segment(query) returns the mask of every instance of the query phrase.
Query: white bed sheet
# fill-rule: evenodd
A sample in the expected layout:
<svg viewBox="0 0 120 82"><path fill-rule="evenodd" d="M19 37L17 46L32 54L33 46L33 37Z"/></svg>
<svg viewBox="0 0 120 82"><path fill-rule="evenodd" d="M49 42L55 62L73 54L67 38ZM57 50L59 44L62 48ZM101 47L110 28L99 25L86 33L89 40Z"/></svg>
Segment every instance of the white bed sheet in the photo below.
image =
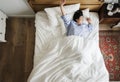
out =
<svg viewBox="0 0 120 82"><path fill-rule="evenodd" d="M103 59L98 45L99 39L98 35L99 27L99 23L98 14L94 12L90 12L90 18L91 18L93 22L93 26L95 27L95 30L90 34L86 40L85 40L82 38L78 38L77 36L73 36L67 37L66 36L62 34L63 28L60 26L55 27L51 27L46 23L48 23L48 19L46 14L44 13L46 12L38 12L36 15L35 25L36 27L36 36L35 49L34 60L34 64L33 69L29 77L28 82L108 82L109 76L104 64L104 60ZM49 60L49 57L52 58L50 57L58 56L58 52L60 54L58 58L54 60L59 60L59 57L65 57L72 53L82 54L82 56L83 56L85 53L87 56L84 56L83 58L83 62L85 57L86 58L85 60L86 62L87 57L88 56L89 56L89 58L93 58L97 61L99 61L96 64L95 60L94 63L96 68L92 67L88 69L85 75L81 76L82 77L81 81L77 79L74 79L77 77L74 77L76 73L75 72L80 65L78 65L78 63L71 64L72 68L70 69L75 73L72 80L65 77L63 77L56 79L52 79L58 76L52 75L53 77L50 76L51 72L45 73L43 77L41 74L42 72L46 72L47 69L46 68L50 69L56 64L60 63L61 61L54 64L53 62L52 64L54 58L51 60ZM88 62L87 65L83 65L83 69L81 69L80 74L84 71L85 67L87 70L87 67L85 66L89 66L92 62L93 64L92 60L88 59L87 62ZM88 55L87 55L88 53L87 53L86 53L86 49L88 49L91 48L90 52L89 50L88 52L92 55ZM95 72L97 77L99 74L99 78L97 79L95 79ZM100 71L99 72L95 71L96 70L100 69L100 66L102 66ZM65 49L69 49L70 48L74 51L66 50L62 50ZM88 74L88 72L92 72L90 71L94 72L94 75L90 73ZM48 59L49 61L45 63L43 63L43 61L47 61ZM81 58L79 54L79 57L78 55L75 57ZM81 49L82 52L78 52L80 51L77 49ZM50 62L52 63L49 65L46 64ZM45 64L49 67L44 67L46 66L42 64ZM53 70L53 71L57 70L59 67ZM92 50L94 50L94 55L91 54L93 54ZM42 68L46 70L43 71L41 70ZM88 79L89 76L89 78L91 77L93 79ZM66 74L69 72L63 72ZM70 61L66 63L66 64L71 62ZM91 46L92 44L93 46L93 47ZM98 63L100 64L99 66ZM62 66L61 63L60 65ZM57 74L59 75L58 72ZM88 75L86 76L87 73ZM92 41L91 39L92 37ZM63 59L62 61L64 61ZM77 65L78 67L76 67ZM79 43L81 44L78 44ZM79 51L76 51L77 50ZM94 70L93 69L94 68Z"/></svg>

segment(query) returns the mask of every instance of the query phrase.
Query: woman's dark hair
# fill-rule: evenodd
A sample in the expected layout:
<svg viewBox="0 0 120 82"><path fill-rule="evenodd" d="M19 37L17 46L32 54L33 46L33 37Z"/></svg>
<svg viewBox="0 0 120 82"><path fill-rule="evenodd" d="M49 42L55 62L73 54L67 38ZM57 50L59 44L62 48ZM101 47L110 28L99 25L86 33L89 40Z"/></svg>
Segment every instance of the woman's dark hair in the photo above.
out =
<svg viewBox="0 0 120 82"><path fill-rule="evenodd" d="M81 10L77 10L74 14L73 16L73 20L76 21L77 18L78 20L80 16L83 16L83 14Z"/></svg>

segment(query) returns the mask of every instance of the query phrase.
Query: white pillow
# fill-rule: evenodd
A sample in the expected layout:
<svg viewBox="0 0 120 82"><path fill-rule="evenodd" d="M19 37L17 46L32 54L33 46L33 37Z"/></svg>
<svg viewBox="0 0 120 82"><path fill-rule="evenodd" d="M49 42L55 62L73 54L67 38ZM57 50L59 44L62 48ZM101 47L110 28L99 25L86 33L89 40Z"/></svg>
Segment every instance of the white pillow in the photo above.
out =
<svg viewBox="0 0 120 82"><path fill-rule="evenodd" d="M6 42L5 38L6 28L6 20L7 16L2 12L0 10L0 42Z"/></svg>
<svg viewBox="0 0 120 82"><path fill-rule="evenodd" d="M57 19L57 15L61 15L61 12L60 7L55 7L51 8L45 8L45 13L46 11L49 21L50 25L53 26L57 26L59 23ZM76 4L64 6L66 13L70 13L74 12L80 8L80 3L78 4Z"/></svg>
<svg viewBox="0 0 120 82"><path fill-rule="evenodd" d="M87 8L83 10L82 9L83 15L85 18L89 18L90 17L89 8Z"/></svg>
<svg viewBox="0 0 120 82"><path fill-rule="evenodd" d="M57 15L57 18L59 22L59 25L61 25L62 34L64 35L66 32L65 26L63 21L60 15ZM84 23L88 24L87 20L85 19L91 16L90 15L89 8L82 10L84 19L83 22ZM75 12L71 12L73 13L66 14L70 17L70 20L73 20L73 16Z"/></svg>

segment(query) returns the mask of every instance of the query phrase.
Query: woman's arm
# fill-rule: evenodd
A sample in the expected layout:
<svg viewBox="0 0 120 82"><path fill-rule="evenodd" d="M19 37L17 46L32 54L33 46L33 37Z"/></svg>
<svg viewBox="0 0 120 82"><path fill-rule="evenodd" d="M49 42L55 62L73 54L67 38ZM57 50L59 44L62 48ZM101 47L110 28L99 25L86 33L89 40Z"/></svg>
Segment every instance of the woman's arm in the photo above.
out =
<svg viewBox="0 0 120 82"><path fill-rule="evenodd" d="M70 18L66 13L64 7L63 7L66 2L66 0L61 0L60 7L62 14L61 18L63 19L64 23L66 28L68 28L69 25L71 21L70 22Z"/></svg>
<svg viewBox="0 0 120 82"><path fill-rule="evenodd" d="M92 20L89 18L87 18L88 23L88 27L89 31L92 31L94 28L92 24Z"/></svg>
<svg viewBox="0 0 120 82"><path fill-rule="evenodd" d="M66 0L61 0L60 6L61 12L63 16L67 14L66 13L64 7L63 7L66 2Z"/></svg>

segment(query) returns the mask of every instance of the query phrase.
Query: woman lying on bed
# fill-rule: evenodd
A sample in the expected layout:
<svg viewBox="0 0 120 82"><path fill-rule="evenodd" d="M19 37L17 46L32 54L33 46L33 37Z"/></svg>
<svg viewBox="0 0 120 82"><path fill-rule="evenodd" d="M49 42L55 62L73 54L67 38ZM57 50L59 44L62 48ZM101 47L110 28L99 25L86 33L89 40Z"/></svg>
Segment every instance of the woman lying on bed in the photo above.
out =
<svg viewBox="0 0 120 82"><path fill-rule="evenodd" d="M74 14L73 16L73 20L69 20L69 16L65 13L64 7L63 7L66 2L66 0L61 0L60 8L62 13L61 19L62 18L63 19L65 26L67 30L67 35L69 36L70 35L74 35L83 37L87 37L93 29L93 27L91 23L91 19L89 18L86 19L88 23L88 24L83 23L83 14L81 10L77 10Z"/></svg>

